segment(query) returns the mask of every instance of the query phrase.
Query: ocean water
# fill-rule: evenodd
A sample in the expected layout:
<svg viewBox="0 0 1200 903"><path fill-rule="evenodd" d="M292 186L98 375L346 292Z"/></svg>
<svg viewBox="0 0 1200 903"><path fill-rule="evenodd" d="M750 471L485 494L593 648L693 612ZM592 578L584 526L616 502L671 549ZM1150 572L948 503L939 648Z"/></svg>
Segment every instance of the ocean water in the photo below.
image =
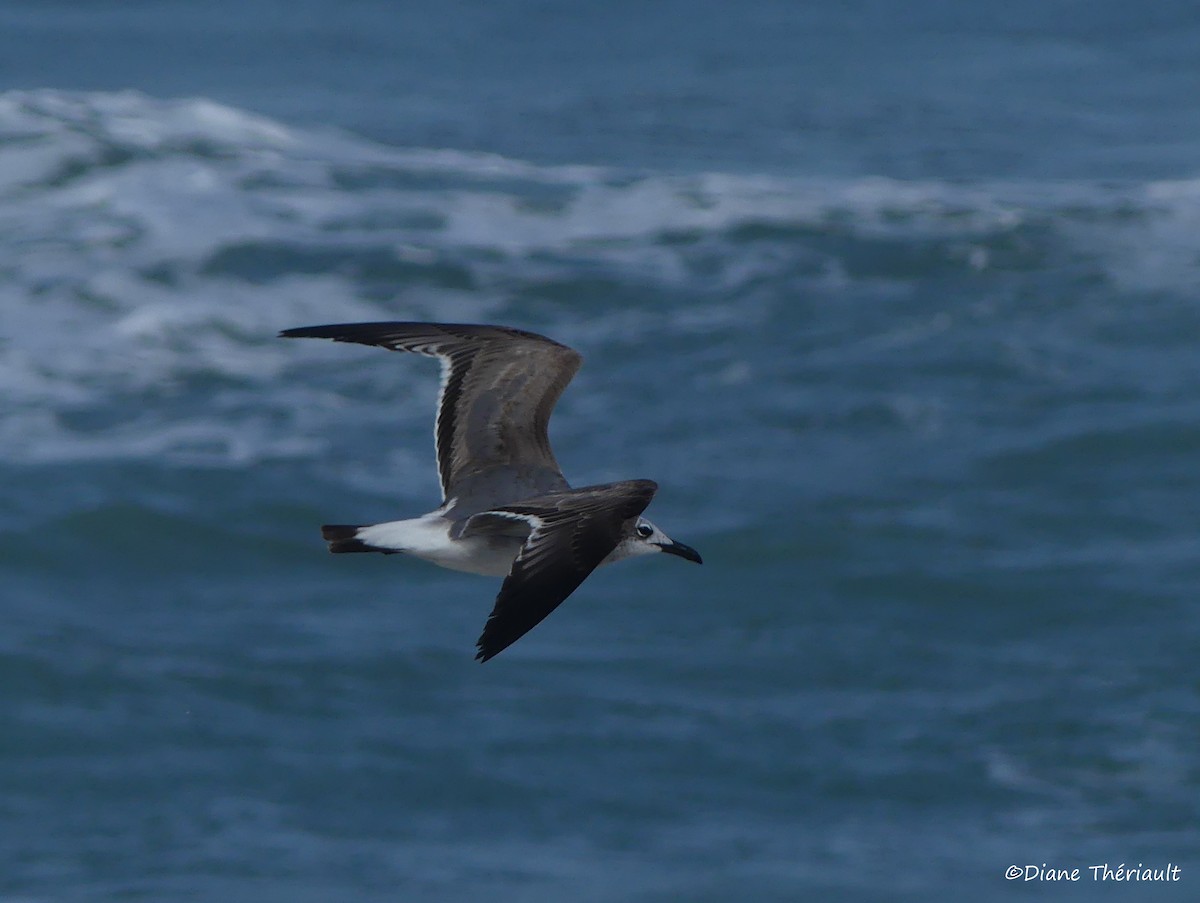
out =
<svg viewBox="0 0 1200 903"><path fill-rule="evenodd" d="M1200 19L1190 3L802 4L456 2L433 8L375 2L9 3L0 12L0 900L258 901L1195 900L1200 893L1200 548L1196 537L1200 444ZM541 626L486 666L471 659L498 583L401 558L326 555L318 525L413 516L438 503L431 437L438 368L426 359L274 336L288 326L380 318L497 322L541 331L582 351L586 361L550 424L558 458L574 484L645 476L661 484L648 515L706 561L641 560L598 572ZM1092 880L1102 865L1179 870L1176 881ZM1041 881L1044 869L1080 869L1079 881Z"/></svg>

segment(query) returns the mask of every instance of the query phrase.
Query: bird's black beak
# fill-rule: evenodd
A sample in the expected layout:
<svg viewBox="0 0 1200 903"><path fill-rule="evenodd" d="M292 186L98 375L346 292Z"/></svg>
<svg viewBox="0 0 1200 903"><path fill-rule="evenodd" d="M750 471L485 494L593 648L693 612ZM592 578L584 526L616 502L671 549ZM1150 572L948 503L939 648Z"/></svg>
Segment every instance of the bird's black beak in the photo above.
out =
<svg viewBox="0 0 1200 903"><path fill-rule="evenodd" d="M700 564L702 563L702 559L699 553L691 547L685 544L677 542L660 544L660 548L663 552L678 556L687 560Z"/></svg>

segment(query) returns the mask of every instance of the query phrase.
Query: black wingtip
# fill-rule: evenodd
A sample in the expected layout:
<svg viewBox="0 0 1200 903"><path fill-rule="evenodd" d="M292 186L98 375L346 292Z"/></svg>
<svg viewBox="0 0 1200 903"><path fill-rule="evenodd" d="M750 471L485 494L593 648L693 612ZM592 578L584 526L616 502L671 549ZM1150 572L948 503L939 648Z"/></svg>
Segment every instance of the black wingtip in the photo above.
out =
<svg viewBox="0 0 1200 903"><path fill-rule="evenodd" d="M476 643L477 651L475 655L475 660L481 663L487 662L502 652L514 643L522 634L509 638L503 638L491 635L485 630ZM492 619L488 619L490 624Z"/></svg>
<svg viewBox="0 0 1200 903"><path fill-rule="evenodd" d="M335 335L331 333L339 328L335 326L310 326L285 329L280 331L277 337L282 338L315 337L313 338L335 338Z"/></svg>
<svg viewBox="0 0 1200 903"><path fill-rule="evenodd" d="M278 336L282 338L323 338L341 342L391 347L390 341L395 339L398 333L416 327L426 326L427 324L385 321L377 322L326 324L293 328L282 330Z"/></svg>

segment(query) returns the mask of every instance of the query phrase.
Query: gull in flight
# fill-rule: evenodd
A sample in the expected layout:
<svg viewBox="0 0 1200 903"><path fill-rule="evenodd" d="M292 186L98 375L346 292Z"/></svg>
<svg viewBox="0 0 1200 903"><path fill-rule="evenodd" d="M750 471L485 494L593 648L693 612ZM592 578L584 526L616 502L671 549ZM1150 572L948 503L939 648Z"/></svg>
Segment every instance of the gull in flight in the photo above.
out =
<svg viewBox="0 0 1200 903"><path fill-rule="evenodd" d="M700 564L697 551L672 539L642 515L657 490L657 483L642 478L571 489L555 460L546 431L552 409L583 360L575 350L540 335L508 327L484 325L382 322L303 327L281 331L280 336L326 338L437 357L443 370L435 426L436 457L443 497L441 507L421 517L372 525L326 525L321 528L331 552L405 553L450 569L505 578L477 645L477 660L488 661L536 626L570 595L596 567L634 556L665 552Z"/></svg>

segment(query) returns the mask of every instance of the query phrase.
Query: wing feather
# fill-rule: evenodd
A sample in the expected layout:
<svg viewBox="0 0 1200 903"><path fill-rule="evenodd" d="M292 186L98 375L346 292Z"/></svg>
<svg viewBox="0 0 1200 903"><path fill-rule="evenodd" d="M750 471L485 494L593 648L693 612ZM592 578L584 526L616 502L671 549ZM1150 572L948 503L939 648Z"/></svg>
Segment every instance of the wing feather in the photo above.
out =
<svg viewBox="0 0 1200 903"><path fill-rule="evenodd" d="M548 439L548 424L553 408L583 360L575 350L534 333L502 326L433 323L379 322L316 326L285 330L282 337L316 337L382 347L440 358L443 370L435 428L435 443L443 501L473 493L484 495L498 484L516 487L520 496L568 488Z"/></svg>
<svg viewBox="0 0 1200 903"><path fill-rule="evenodd" d="M463 536L472 534L472 521L479 519L478 530L487 529L488 518L505 517L525 520L532 529L502 586L477 644L477 659L486 662L528 632L559 606L620 543L625 523L643 513L658 487L652 480L632 480L548 494L483 512L468 521Z"/></svg>

